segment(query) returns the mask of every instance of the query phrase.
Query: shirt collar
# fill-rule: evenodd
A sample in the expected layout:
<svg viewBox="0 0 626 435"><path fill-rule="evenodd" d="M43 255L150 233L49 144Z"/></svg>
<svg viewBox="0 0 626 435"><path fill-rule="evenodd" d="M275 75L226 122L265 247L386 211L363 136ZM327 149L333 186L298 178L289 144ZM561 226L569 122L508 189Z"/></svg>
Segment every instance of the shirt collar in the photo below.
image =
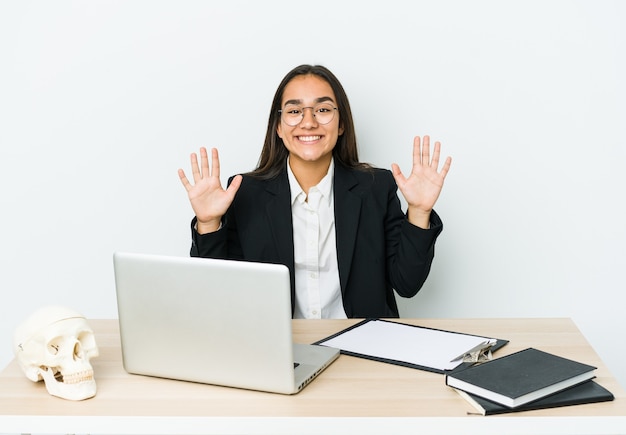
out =
<svg viewBox="0 0 626 435"><path fill-rule="evenodd" d="M334 158L331 158L331 160L327 174L323 178L316 187L330 206L333 183L332 182L334 171ZM302 204L306 199L306 195L305 193L299 184L289 165L289 156L287 159L287 170L291 195L291 204L293 205L296 200L299 200Z"/></svg>

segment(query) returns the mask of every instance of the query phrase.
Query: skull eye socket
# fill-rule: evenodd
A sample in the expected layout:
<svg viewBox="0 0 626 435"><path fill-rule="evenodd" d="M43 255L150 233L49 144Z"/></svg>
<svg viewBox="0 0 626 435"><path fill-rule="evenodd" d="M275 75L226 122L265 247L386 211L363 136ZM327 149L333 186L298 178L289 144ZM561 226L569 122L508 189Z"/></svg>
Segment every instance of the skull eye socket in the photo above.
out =
<svg viewBox="0 0 626 435"><path fill-rule="evenodd" d="M81 332L78 337L78 341L80 342L82 347L86 349L88 351L95 348L96 346L95 338L93 333L89 331L84 331L86 332Z"/></svg>
<svg viewBox="0 0 626 435"><path fill-rule="evenodd" d="M52 355L57 355L61 349L63 338L61 337L56 337L49 341L48 342L46 348L48 353Z"/></svg>

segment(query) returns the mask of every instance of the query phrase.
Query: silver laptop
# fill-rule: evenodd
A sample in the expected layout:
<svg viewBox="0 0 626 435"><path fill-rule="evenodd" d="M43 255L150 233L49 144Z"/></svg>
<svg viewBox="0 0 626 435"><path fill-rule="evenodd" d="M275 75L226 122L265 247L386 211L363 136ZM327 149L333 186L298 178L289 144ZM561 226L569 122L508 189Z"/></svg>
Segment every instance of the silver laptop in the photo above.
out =
<svg viewBox="0 0 626 435"><path fill-rule="evenodd" d="M281 265L237 261L115 252L113 258L124 369L129 373L286 394L296 394L338 357L340 350L323 346L304 344L294 344L292 340L290 283L288 267Z"/></svg>

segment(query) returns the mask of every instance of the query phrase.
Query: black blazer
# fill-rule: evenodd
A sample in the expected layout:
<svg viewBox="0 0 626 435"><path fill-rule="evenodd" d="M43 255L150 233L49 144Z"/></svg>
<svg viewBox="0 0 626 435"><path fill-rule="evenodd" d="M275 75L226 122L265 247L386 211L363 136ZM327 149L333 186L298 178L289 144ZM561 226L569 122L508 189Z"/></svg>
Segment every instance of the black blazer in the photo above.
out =
<svg viewBox="0 0 626 435"><path fill-rule="evenodd" d="M402 297L412 297L418 292L429 274L436 239L442 229L442 222L436 213L432 211L430 229L424 230L409 223L402 212L395 181L390 171L381 169L364 170L350 169L335 163L334 182L335 221L338 267L344 310L349 318L399 317L393 289ZM286 169L279 176L270 180L262 180L245 176L233 202L223 220L221 230L200 236L195 230L195 217L192 222L192 237L191 256L221 258L284 264L291 270L292 311L295 299L294 250L290 189Z"/></svg>

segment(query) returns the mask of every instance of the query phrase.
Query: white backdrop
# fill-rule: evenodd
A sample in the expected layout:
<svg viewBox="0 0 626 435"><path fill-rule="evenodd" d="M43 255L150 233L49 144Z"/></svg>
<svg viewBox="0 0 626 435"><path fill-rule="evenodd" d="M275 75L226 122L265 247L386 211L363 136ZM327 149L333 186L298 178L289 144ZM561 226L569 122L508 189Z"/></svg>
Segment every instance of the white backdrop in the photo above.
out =
<svg viewBox="0 0 626 435"><path fill-rule="evenodd" d="M430 134L454 160L437 209L445 222L430 279L416 298L400 301L403 317L571 317L617 377L626 386L623 292L626 286L626 221L624 199L626 146L626 3L617 1L422 1L388 0L383 2L345 1L104 1L1 1L0 6L0 173L2 190L0 284L5 300L0 306L0 366L12 359L11 339L14 327L37 307L53 302L68 305L95 319L117 316L111 256L117 250L188 256L191 210L176 172L179 167L188 168L188 155L202 145L221 149L223 177L254 168L261 147L271 98L283 75L300 63L323 63L336 73L351 97L362 159L388 169L393 161L409 171L413 135Z"/></svg>

